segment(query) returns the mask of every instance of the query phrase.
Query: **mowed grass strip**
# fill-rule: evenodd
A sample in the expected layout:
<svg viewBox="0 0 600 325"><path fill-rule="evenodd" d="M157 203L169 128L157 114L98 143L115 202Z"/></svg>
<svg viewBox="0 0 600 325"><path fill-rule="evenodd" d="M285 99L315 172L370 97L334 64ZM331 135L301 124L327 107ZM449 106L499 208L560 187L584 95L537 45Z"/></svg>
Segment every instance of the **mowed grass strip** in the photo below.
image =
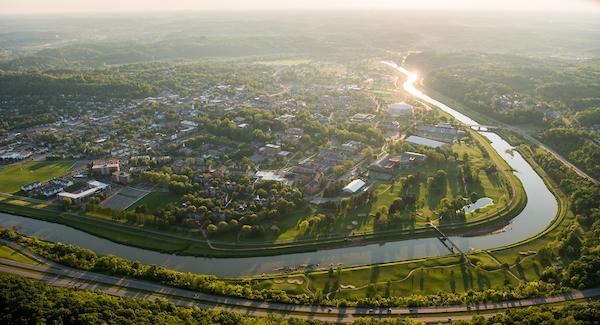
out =
<svg viewBox="0 0 600 325"><path fill-rule="evenodd" d="M19 191L21 186L37 181L42 182L48 181L53 178L63 176L73 164L74 160L68 160L64 161L30 161L22 163L17 163L5 166L0 171L0 192L5 193L14 193Z"/></svg>
<svg viewBox="0 0 600 325"><path fill-rule="evenodd" d="M182 196L181 194L169 192L151 192L130 206L127 211L135 210L135 208L142 205L147 208L148 212L153 213L159 209L163 208L170 203L177 203L181 200Z"/></svg>
<svg viewBox="0 0 600 325"><path fill-rule="evenodd" d="M20 262L32 264L39 264L38 262L20 253L8 246L0 244L0 258L4 258Z"/></svg>

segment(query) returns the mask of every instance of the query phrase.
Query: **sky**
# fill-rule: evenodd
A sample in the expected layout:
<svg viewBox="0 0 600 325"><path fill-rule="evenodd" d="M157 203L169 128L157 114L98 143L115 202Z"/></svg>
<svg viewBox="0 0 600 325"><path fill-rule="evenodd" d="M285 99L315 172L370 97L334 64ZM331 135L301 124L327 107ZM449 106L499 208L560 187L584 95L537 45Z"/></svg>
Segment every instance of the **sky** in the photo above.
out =
<svg viewBox="0 0 600 325"><path fill-rule="evenodd" d="M93 12L124 12L147 11L196 11L219 10L256 10L279 9L362 9L399 8L449 10L500 10L535 11L539 10L554 11L600 11L600 0L0 0L0 14L31 14Z"/></svg>

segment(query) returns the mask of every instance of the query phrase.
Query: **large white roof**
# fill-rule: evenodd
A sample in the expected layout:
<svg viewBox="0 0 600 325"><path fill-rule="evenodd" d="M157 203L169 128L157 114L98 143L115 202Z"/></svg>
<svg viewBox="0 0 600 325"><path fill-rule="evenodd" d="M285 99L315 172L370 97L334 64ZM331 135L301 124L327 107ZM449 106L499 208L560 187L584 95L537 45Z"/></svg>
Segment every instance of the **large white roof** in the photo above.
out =
<svg viewBox="0 0 600 325"><path fill-rule="evenodd" d="M347 193L354 193L361 189L366 183L363 180L357 179L351 182L343 188L343 191Z"/></svg>
<svg viewBox="0 0 600 325"><path fill-rule="evenodd" d="M407 142L419 145L422 145L433 148L437 148L446 145L445 143L431 139L412 135L406 139Z"/></svg>
<svg viewBox="0 0 600 325"><path fill-rule="evenodd" d="M413 108L413 106L404 102L400 102L402 103L394 103L390 105L389 106L390 109L397 110L412 110Z"/></svg>

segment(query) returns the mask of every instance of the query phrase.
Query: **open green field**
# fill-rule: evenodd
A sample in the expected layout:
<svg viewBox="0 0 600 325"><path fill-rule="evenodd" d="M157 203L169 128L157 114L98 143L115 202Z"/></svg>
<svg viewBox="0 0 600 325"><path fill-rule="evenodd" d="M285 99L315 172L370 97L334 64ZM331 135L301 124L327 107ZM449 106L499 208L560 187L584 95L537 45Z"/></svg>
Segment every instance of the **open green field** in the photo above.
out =
<svg viewBox="0 0 600 325"><path fill-rule="evenodd" d="M254 278L258 286L278 288L294 293L302 292L309 293L318 289L326 293L340 289L335 293L335 297L350 297L357 298L377 295L386 296L418 294L434 294L439 291L465 292L471 289L483 289L503 286L507 284L514 285L521 281L538 280L545 265L536 253L539 249L555 239L574 217L568 207L567 198L556 185L531 158L527 152L521 152L543 179L555 195L559 203L559 210L555 221L543 232L533 237L512 245L483 251L467 253L467 263L457 256L434 257L391 263L344 268L332 272L333 276L327 271L318 271L307 274L293 274L264 278ZM279 278L297 278L310 279L309 284L291 284L287 282L281 282ZM502 269L502 264L508 264L508 270ZM516 261L520 255L520 262Z"/></svg>
<svg viewBox="0 0 600 325"><path fill-rule="evenodd" d="M171 192L151 192L136 202L126 209L128 211L133 210L137 207L142 205L146 207L150 213L154 213L157 210L171 203L178 203L181 199L183 195Z"/></svg>
<svg viewBox="0 0 600 325"><path fill-rule="evenodd" d="M468 259L465 263L459 256L451 256L428 258L388 264L349 268L339 270L314 272L307 275L299 274L264 280L256 280L259 286L275 288L285 290L291 293L313 293L319 290L326 294L331 293L330 298L337 297L353 298L375 296L407 296L413 294L435 294L440 291L455 292L464 292L470 290L481 290L510 284L515 285L520 281L504 269L485 253L468 254ZM306 279L301 283L284 281L280 279Z"/></svg>
<svg viewBox="0 0 600 325"><path fill-rule="evenodd" d="M73 165L74 161L70 160L64 161L30 161L22 163L17 163L5 166L0 169L0 192L7 193L14 193L19 191L21 186L37 181L42 182L47 181L53 178L63 176L72 165Z"/></svg>

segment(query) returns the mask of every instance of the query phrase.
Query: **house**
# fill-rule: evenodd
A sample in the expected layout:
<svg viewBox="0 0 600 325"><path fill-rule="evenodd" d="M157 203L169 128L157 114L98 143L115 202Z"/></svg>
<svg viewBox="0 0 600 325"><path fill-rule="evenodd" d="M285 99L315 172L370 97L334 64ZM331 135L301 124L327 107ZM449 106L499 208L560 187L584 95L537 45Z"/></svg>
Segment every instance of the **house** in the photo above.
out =
<svg viewBox="0 0 600 325"><path fill-rule="evenodd" d="M351 140L346 143L342 144L339 148L340 151L345 152L345 153L350 155L358 153L362 150L368 146L360 142L352 140Z"/></svg>
<svg viewBox="0 0 600 325"><path fill-rule="evenodd" d="M351 182L342 189L343 194L355 194L367 184L364 181L360 179L356 179Z"/></svg>
<svg viewBox="0 0 600 325"><path fill-rule="evenodd" d="M259 151L265 155L271 156L275 156L281 152L281 147L280 145L270 144L266 144L266 145L259 149Z"/></svg>
<svg viewBox="0 0 600 325"><path fill-rule="evenodd" d="M416 145L421 145L432 148L445 147L449 145L446 143L423 137L412 135L407 138L406 139L407 142Z"/></svg>
<svg viewBox="0 0 600 325"><path fill-rule="evenodd" d="M294 115L288 114L284 114L274 119L276 120L287 124L293 122L296 118L296 116Z"/></svg>
<svg viewBox="0 0 600 325"><path fill-rule="evenodd" d="M371 114L357 113L352 116L351 119L352 122L367 122L372 121L375 117L375 115Z"/></svg>
<svg viewBox="0 0 600 325"><path fill-rule="evenodd" d="M123 171L117 171L112 173L112 180L117 183L126 184L127 184L130 182L131 178L131 174Z"/></svg>
<svg viewBox="0 0 600 325"><path fill-rule="evenodd" d="M28 192L39 188L43 186L42 185L40 182L35 182L28 184L21 187L21 190L25 192Z"/></svg>
<svg viewBox="0 0 600 325"><path fill-rule="evenodd" d="M64 191L64 188L59 186L50 186L40 191L42 192L40 193L46 197L50 197L55 195Z"/></svg>
<svg viewBox="0 0 600 325"><path fill-rule="evenodd" d="M73 182L69 180L58 178L54 178L56 179L52 179L49 183L58 187L66 188L72 186L73 184Z"/></svg>
<svg viewBox="0 0 600 325"><path fill-rule="evenodd" d="M117 160L105 161L97 160L92 163L92 172L93 174L102 175L111 175L113 172L120 171L120 162Z"/></svg>
<svg viewBox="0 0 600 325"><path fill-rule="evenodd" d="M413 115L414 113L414 107L411 105L404 102L400 102L402 103L395 103L388 106L388 113L390 116L397 117L409 117Z"/></svg>
<svg viewBox="0 0 600 325"><path fill-rule="evenodd" d="M32 152L30 151L26 151L22 152L10 152L4 153L0 156L0 160L9 160L14 161L23 160L28 158L32 156Z"/></svg>

